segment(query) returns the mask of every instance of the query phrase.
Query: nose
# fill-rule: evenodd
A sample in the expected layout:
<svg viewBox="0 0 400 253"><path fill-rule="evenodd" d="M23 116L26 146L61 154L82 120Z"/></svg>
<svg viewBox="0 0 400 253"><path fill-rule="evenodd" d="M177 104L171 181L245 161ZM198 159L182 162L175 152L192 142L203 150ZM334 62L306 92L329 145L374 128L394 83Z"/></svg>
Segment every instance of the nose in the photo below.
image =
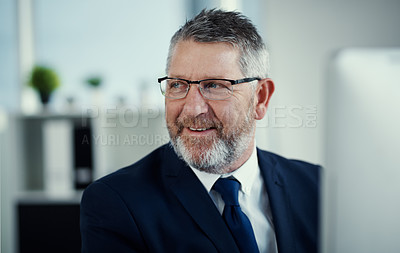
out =
<svg viewBox="0 0 400 253"><path fill-rule="evenodd" d="M186 115L195 117L201 114L204 114L208 112L208 105L205 99L202 95L199 88L199 85L197 84L192 83L189 90L187 95L185 98L185 103L183 109L183 113Z"/></svg>

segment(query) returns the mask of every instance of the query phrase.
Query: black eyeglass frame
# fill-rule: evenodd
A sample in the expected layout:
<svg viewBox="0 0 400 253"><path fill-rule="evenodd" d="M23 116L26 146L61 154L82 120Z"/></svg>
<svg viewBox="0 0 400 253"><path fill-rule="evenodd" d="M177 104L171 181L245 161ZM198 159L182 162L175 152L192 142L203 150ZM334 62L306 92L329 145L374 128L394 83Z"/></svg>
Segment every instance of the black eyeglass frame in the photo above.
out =
<svg viewBox="0 0 400 253"><path fill-rule="evenodd" d="M232 86L238 84L251 82L256 80L260 82L261 78L255 77L246 78L235 80L230 79L212 78L194 81L189 80L180 78L176 78L165 76L166 77L158 78L158 83L161 84L162 81L169 80L179 80L187 82L189 84L189 88L187 91L187 92L183 98L185 98L190 88L190 84L199 84L204 81L215 80L223 81L227 81L231 83ZM176 98L170 97L168 98L175 99L182 99L180 98ZM162 94L165 96L164 92L161 90ZM160 84L160 89L161 89L161 85Z"/></svg>

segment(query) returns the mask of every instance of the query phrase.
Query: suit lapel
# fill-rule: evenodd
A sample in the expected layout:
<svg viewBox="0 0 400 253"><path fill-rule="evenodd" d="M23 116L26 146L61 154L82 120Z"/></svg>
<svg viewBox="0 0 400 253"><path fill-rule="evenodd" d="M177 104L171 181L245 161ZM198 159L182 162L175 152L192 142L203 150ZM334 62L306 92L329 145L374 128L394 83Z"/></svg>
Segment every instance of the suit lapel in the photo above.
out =
<svg viewBox="0 0 400 253"><path fill-rule="evenodd" d="M173 150L166 150L166 155L164 160L166 161L164 168L166 179L172 191L184 207L201 229L214 244L219 252L239 252L233 239L214 203L204 187L190 168L183 161L179 160Z"/></svg>
<svg viewBox="0 0 400 253"><path fill-rule="evenodd" d="M295 243L295 237L293 233L293 228L294 226L292 214L287 188L285 186L284 177L281 173L280 164L270 158L268 154L258 150L258 156L259 164L269 198L274 226L277 240L278 251L281 253L291 253L296 252Z"/></svg>
<svg viewBox="0 0 400 253"><path fill-rule="evenodd" d="M198 225L201 229L214 244L219 252L238 252L236 245L220 214L214 204L205 188L187 165L177 157L171 147L166 147L164 159L165 162L163 167L166 181L173 193ZM295 236L293 232L294 223L287 189L280 165L269 156L268 153L257 150L260 169L264 180L269 197L277 241L278 249L279 253L292 253L296 252Z"/></svg>

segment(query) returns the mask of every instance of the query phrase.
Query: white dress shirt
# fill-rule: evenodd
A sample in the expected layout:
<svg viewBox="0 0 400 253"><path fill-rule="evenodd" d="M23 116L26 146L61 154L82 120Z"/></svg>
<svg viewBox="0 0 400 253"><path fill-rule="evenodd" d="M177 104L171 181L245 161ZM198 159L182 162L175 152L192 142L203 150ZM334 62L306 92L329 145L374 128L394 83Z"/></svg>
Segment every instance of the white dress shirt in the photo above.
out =
<svg viewBox="0 0 400 253"><path fill-rule="evenodd" d="M224 202L219 193L212 189L213 185L217 181L219 177L226 177L233 176L240 182L241 186L239 192L239 203L242 210L247 216L251 222L258 246L261 253L277 253L277 244L272 220L272 216L269 201L264 182L261 175L257 156L256 148L254 147L253 153L247 161L238 169L231 173L223 175L212 174L200 171L196 169L191 168L209 193L215 204L222 215L224 207Z"/></svg>

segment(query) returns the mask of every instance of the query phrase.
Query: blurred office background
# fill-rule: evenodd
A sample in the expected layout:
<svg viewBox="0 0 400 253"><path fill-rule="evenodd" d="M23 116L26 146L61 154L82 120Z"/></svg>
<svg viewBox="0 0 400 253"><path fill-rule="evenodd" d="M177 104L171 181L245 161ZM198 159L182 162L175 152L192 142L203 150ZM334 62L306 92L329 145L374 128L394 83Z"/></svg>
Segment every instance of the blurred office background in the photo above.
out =
<svg viewBox="0 0 400 253"><path fill-rule="evenodd" d="M315 0L288 1L268 0L152 0L148 1L128 0L111 1L107 0L0 0L0 149L1 189L1 252L29 252L29 248L42 245L42 252L54 246L45 238L54 234L54 227L42 232L38 227L42 224L53 223L68 233L78 233L73 225L79 213L79 200L82 190L88 182L136 161L154 148L169 141L163 118L163 98L158 90L157 78L164 75L167 52L171 36L185 20L191 18L202 9L218 7L241 11L253 20L268 45L271 55L271 76L276 86L267 117L257 124L257 146L285 156L325 165L327 171L339 171L340 164L336 162L344 155L337 151L351 152L369 145L367 141L351 145L345 141L352 133L343 134L332 128L340 118L346 107L336 107L348 87L340 86L340 91L331 88L338 79L335 75L347 49L358 49L390 55L392 65L380 64L383 68L398 69L400 40L400 0L382 0L321 1ZM61 85L52 95L49 105L43 108L37 92L26 84L34 65L43 65L52 68L58 75ZM390 169L400 167L394 157L390 155L388 169L392 179L399 179L399 173ZM78 244L79 234L68 241L64 235L57 238L69 245ZM391 94L400 91L398 77L392 93L383 83L375 83ZM87 80L94 77L102 79L99 87L89 87ZM332 244L325 247L326 252L339 252L340 247ZM398 145L387 145L388 152L395 154L399 152ZM370 98L375 103L382 105L387 97ZM399 124L393 115L386 123L395 126ZM71 217L72 221L52 219L53 216ZM396 111L386 110L376 114L396 115ZM358 86L355 91L368 89L372 84L366 81L366 87ZM335 218L329 216L323 221L329 226ZM353 61L350 67L366 66ZM382 134L397 134L383 128ZM391 190L398 195L400 189L396 187ZM391 71L394 80L399 72ZM375 69L371 72L390 73ZM396 135L389 142L399 139Z"/></svg>

